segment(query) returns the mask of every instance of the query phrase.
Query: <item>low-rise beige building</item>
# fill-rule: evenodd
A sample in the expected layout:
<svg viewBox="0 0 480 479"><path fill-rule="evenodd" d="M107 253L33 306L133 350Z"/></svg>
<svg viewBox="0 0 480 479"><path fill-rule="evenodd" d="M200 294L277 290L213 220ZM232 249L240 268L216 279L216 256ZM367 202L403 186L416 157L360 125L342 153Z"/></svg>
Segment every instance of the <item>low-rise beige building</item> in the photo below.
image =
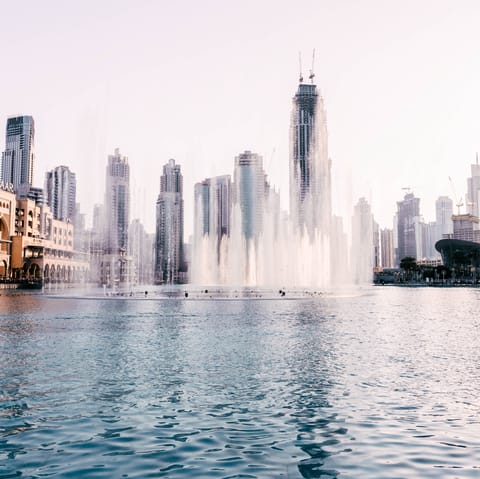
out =
<svg viewBox="0 0 480 479"><path fill-rule="evenodd" d="M15 194L11 191L6 187L4 183L0 181L0 280L8 280L10 276L11 266L11 246L12 242L11 238L14 234L15 226Z"/></svg>
<svg viewBox="0 0 480 479"><path fill-rule="evenodd" d="M72 223L55 220L49 206L37 202L31 198L16 198L14 192L0 182L0 281L31 281L39 283L59 282L66 283L80 282L85 280L89 266L87 254L75 252L73 242L74 228Z"/></svg>

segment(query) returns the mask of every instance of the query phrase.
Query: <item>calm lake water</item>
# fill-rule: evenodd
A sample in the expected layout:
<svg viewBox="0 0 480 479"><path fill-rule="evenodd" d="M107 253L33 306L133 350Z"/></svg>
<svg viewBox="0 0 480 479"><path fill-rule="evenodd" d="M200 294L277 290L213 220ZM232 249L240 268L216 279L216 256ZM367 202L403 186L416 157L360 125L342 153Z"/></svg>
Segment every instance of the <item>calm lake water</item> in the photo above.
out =
<svg viewBox="0 0 480 479"><path fill-rule="evenodd" d="M30 295L1 295L0 299L0 477L173 478L480 478L480 290L377 287L355 293L298 300L217 301L132 299L67 299Z"/></svg>

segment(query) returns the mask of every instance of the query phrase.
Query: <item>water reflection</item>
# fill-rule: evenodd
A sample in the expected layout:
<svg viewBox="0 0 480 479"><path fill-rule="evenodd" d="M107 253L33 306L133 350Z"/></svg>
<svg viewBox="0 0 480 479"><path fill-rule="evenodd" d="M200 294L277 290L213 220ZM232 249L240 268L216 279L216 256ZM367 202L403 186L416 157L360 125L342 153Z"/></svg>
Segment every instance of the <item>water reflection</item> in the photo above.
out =
<svg viewBox="0 0 480 479"><path fill-rule="evenodd" d="M337 414L333 412L329 398L337 372L336 352L331 337L334 328L331 323L336 318L329 318L323 309L323 305L318 302L303 305L301 310L295 313L287 324L289 328L291 348L287 367L290 371L291 398L289 420L295 424L297 431L297 436L294 444L307 456L299 461L297 467L302 478L337 477L338 472L328 466L328 459L332 454L336 454L340 444L347 432L346 427L339 427Z"/></svg>
<svg viewBox="0 0 480 479"><path fill-rule="evenodd" d="M38 372L35 349L28 346L32 343L32 338L39 334L34 323L27 311L37 309L37 299L33 296L8 293L2 293L0 300L0 419L0 429L2 440L0 440L0 448L13 460L23 449L22 444L5 438L13 437L35 427L28 420L32 407L29 389L33 386L29 378Z"/></svg>

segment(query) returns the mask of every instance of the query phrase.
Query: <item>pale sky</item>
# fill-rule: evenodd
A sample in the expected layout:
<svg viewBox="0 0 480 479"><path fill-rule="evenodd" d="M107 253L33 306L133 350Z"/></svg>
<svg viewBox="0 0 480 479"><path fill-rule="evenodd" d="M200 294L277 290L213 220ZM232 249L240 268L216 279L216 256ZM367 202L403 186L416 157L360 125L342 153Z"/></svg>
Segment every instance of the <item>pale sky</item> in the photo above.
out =
<svg viewBox="0 0 480 479"><path fill-rule="evenodd" d="M288 206L288 150L291 101L298 82L298 52L302 50L305 76L310 68L312 48L316 49L315 74L326 105L334 186L334 211L351 221L352 204L362 195L369 200L379 225L391 227L393 215L407 185L421 198L421 211L427 221L434 220L434 201L440 195L454 196L447 177L452 177L458 197L465 197L466 180L480 143L480 1L407 0L399 1L372 0L234 1L223 0L183 1L146 0L82 1L27 0L20 2L0 0L2 24L0 31L1 66L0 83L0 147L3 151L6 117L18 114L33 115L36 125L36 162L34 184L42 187L46 170L65 163L77 174L77 195L83 211L91 217L93 204L103 201L107 157L117 146L130 160L132 203L131 218L140 217L150 232L154 231L155 206L162 166L172 157L181 165L184 176L186 241L193 228L193 184L208 176L232 173L234 157L247 148L261 154L271 183L281 190L283 206Z"/></svg>

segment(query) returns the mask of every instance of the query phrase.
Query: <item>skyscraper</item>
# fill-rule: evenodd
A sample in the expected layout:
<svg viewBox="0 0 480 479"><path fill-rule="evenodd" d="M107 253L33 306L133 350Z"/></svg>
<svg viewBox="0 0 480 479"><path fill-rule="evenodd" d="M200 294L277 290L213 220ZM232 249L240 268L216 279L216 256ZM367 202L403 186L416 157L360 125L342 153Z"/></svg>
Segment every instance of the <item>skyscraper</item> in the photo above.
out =
<svg viewBox="0 0 480 479"><path fill-rule="evenodd" d="M176 165L175 160L171 159L163 168L163 174L160 180L160 192L156 205L156 223L155 282L159 284L164 283L178 283L185 280L183 244L184 214L183 189L183 177L181 173L180 165Z"/></svg>
<svg viewBox="0 0 480 479"><path fill-rule="evenodd" d="M431 260L440 257L439 253L435 249L435 247L437 232L438 231L436 222L429 222L427 223L423 222L419 225L422 231L422 248L420 254L417 250L417 258L421 258L427 260Z"/></svg>
<svg viewBox="0 0 480 479"><path fill-rule="evenodd" d="M252 239L262 232L263 222L263 216L268 187L264 170L262 157L248 150L238 155L235 159L234 174L234 203L238 205L241 219L241 233L245 239Z"/></svg>
<svg viewBox="0 0 480 479"><path fill-rule="evenodd" d="M375 221L373 220L373 267L378 269L381 265L381 258L380 239L380 235L379 224ZM372 219L373 219L373 215L372 214Z"/></svg>
<svg viewBox="0 0 480 479"><path fill-rule="evenodd" d="M421 243L422 233L419 229L420 221L420 211L419 204L421 199L414 197L413 193L407 193L402 201L397 202L397 218L398 248L396 258L397 264L400 264L401 260L406 257L412 257L418 259L421 255L421 250L419 250Z"/></svg>
<svg viewBox="0 0 480 479"><path fill-rule="evenodd" d="M194 225L194 231L192 247L192 260L189 272L189 279L204 284L219 283L226 278L221 275L227 268L223 266L228 257L228 241L230 237L232 209L232 181L229 174L212 178L207 178L201 182L195 184Z"/></svg>
<svg viewBox="0 0 480 479"><path fill-rule="evenodd" d="M33 117L29 116L10 117L7 121L6 132L6 148L2 156L2 181L13 184L16 191L20 185L32 185L33 179L34 157L34 122Z"/></svg>
<svg viewBox="0 0 480 479"><path fill-rule="evenodd" d="M325 233L329 231L331 220L331 184L330 173L331 167L328 155L328 140L326 115L322 98L313 82L313 72L310 76L312 83L308 84L303 83L303 78L300 78L300 84L293 100L290 129L290 212L297 227L303 230L304 226L311 235L316 228Z"/></svg>
<svg viewBox="0 0 480 479"><path fill-rule="evenodd" d="M75 222L76 202L76 175L66 166L59 166L46 173L45 182L45 189L46 201L52 212L53 216L56 220Z"/></svg>
<svg viewBox="0 0 480 479"><path fill-rule="evenodd" d="M374 221L370 205L365 198L360 198L354 208L354 213L352 219L352 269L354 282L358 284L371 282L373 277L374 257L375 252L374 233Z"/></svg>
<svg viewBox="0 0 480 479"><path fill-rule="evenodd" d="M394 268L394 251L393 230L386 228L381 230L380 231L381 255L381 266L384 268Z"/></svg>
<svg viewBox="0 0 480 479"><path fill-rule="evenodd" d="M476 164L471 164L471 177L467 179L467 195L466 199L467 213L479 217L480 215L480 166L478 160L478 153L476 159Z"/></svg>
<svg viewBox="0 0 480 479"><path fill-rule="evenodd" d="M195 237L199 238L207 235L220 241L223 236L228 236L230 232L231 213L232 203L231 178L229 174L216 177L207 178L202 182L195 184Z"/></svg>
<svg viewBox="0 0 480 479"><path fill-rule="evenodd" d="M131 260L128 256L129 203L129 166L127 157L123 157L117 147L113 155L109 155L106 171L106 185L104 206L96 205L94 211L94 226L91 237L90 246L91 268L92 279L96 279L102 284L111 287L130 282L130 266Z"/></svg>
<svg viewBox="0 0 480 479"><path fill-rule="evenodd" d="M452 219L453 211L453 201L449 197L445 196L440 196L436 201L435 205L436 207L436 242L444 237L442 235L453 234L453 223Z"/></svg>
<svg viewBox="0 0 480 479"><path fill-rule="evenodd" d="M129 169L128 158L121 155L117 147L113 155L109 155L106 174L105 209L106 219L105 217L106 235L105 240L106 252L110 254L118 254L121 250L124 254L127 250L128 246L129 210Z"/></svg>

